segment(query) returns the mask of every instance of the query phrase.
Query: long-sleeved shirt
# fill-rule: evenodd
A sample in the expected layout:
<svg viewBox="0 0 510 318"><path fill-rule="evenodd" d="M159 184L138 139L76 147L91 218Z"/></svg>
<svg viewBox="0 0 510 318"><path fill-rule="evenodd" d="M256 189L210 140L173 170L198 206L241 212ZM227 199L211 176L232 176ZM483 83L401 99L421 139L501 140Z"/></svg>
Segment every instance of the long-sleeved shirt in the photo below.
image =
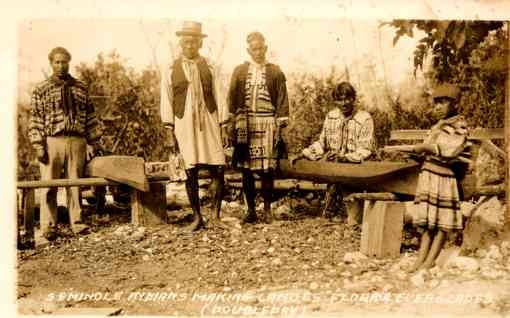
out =
<svg viewBox="0 0 510 318"><path fill-rule="evenodd" d="M373 120L368 112L360 110L356 111L350 117L345 117L338 107L327 113L319 139L303 150L303 155L311 160L318 160L327 152L333 152L345 158L351 162L361 162L366 159L372 154L374 141L374 129Z"/></svg>
<svg viewBox="0 0 510 318"><path fill-rule="evenodd" d="M228 102L230 114L237 115L246 111L265 112L269 112L273 113L277 120L283 122L288 120L289 106L285 75L277 65L266 62L262 65L257 65L253 62L245 62L234 69L231 79L228 96ZM257 87L256 94L256 99L251 98Z"/></svg>
<svg viewBox="0 0 510 318"><path fill-rule="evenodd" d="M72 112L64 109L63 83L50 79L44 81L35 88L32 94L31 103L31 111L29 123L29 139L32 145L36 149L44 149L46 142L46 137L61 135L67 135L80 136L85 138L89 144L93 144L97 142L101 136L99 131L97 118L94 107L90 100L85 84L78 80L72 79L70 89L74 111Z"/></svg>
<svg viewBox="0 0 510 318"><path fill-rule="evenodd" d="M181 63L184 75L188 84L186 90L179 92L172 86L172 75L176 70L176 62L172 68L168 68L168 73L162 75L160 108L162 122L166 125L173 126L175 135L184 164L186 170L199 164L224 165L225 161L222 144L220 125L228 121L229 115L227 107L218 96L218 86L211 65L207 64L212 76L211 83L211 88L217 107L215 111L211 112L207 109L204 99L204 89L202 85L198 59L190 60L183 58L177 63ZM178 93L184 94L185 98L182 113L182 118L179 117L176 102Z"/></svg>
<svg viewBox="0 0 510 318"><path fill-rule="evenodd" d="M427 155L424 163L421 169L430 171L441 175L450 176L454 176L454 172L449 167L452 161L458 160L466 162L470 160L471 153L467 150L472 144L467 140L468 132L468 128L465 119L461 116L455 116L444 120L441 120L433 126L429 132L427 137L423 142L433 146L435 150L435 154Z"/></svg>
<svg viewBox="0 0 510 318"><path fill-rule="evenodd" d="M172 76L173 66L164 68L166 69L162 74L161 85L160 89L161 94L160 107L160 113L163 124L173 126L175 123L175 113L173 99L174 101L174 94L172 86ZM222 125L230 119L230 114L227 106L222 98L220 98L220 91L219 93L220 86L214 69L209 62L207 65L212 75L212 87L214 96L217 106L219 123ZM186 74L190 74L190 62L189 64L183 56L183 68ZM194 104L198 103L195 101L190 101L190 103ZM192 98L197 98L194 93ZM201 86L197 81L196 85ZM196 111L200 110L197 106Z"/></svg>

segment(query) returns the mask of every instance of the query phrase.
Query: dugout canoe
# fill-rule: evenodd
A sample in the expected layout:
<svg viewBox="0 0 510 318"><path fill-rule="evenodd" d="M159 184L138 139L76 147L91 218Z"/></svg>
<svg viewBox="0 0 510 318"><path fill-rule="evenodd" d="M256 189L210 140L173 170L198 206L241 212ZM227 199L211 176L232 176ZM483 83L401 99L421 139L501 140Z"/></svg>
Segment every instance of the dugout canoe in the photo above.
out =
<svg viewBox="0 0 510 318"><path fill-rule="evenodd" d="M280 160L277 177L286 178L292 178L327 183L341 183L346 189L356 191L365 192L389 192L402 195L414 196L420 170L420 164L412 160L403 162L375 161L367 161L360 164L348 163L318 162L319 161L299 160L292 168L289 164L288 160ZM469 198L480 195L499 195L505 190L500 187L476 187L476 177L472 174L468 174L461 182L465 198Z"/></svg>
<svg viewBox="0 0 510 318"><path fill-rule="evenodd" d="M420 165L414 161L399 162L389 161L367 161L358 164L354 163L340 163L320 161L299 160L291 167L288 160L279 160L279 166L281 175L285 177L293 177L295 178L315 180L325 182L340 182L345 184L370 183L384 180L407 171L419 171Z"/></svg>
<svg viewBox="0 0 510 318"><path fill-rule="evenodd" d="M149 182L145 172L145 164L143 158L131 156L111 155L113 156L102 156L93 158L87 165L85 171L85 175L91 177L100 177L120 183L126 184L141 191L145 192L149 191Z"/></svg>

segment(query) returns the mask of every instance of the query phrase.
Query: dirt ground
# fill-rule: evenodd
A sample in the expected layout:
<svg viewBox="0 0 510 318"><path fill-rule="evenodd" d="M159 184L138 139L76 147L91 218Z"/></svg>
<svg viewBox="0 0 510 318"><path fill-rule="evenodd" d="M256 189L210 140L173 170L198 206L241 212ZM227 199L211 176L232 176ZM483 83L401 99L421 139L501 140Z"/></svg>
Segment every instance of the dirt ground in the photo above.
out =
<svg viewBox="0 0 510 318"><path fill-rule="evenodd" d="M55 314L65 309L114 307L121 309L120 314L130 315L221 316L296 316L405 315L435 316L440 315L485 316L489 315L504 316L510 312L510 268L507 264L510 253L510 242L498 244L499 256L489 262L482 257L478 259L479 267L444 266L411 275L405 271L415 259L414 249L404 249L398 259L383 259L367 258L359 254L360 231L308 214L295 215L292 220L277 220L271 224L241 225L239 221L242 209L238 202L225 203L222 222L208 221L207 229L188 234L184 229L190 218L190 210L169 211L171 224L147 228L130 226L128 211L114 211L107 224L92 224L91 233L80 237L66 236L50 245L18 253L17 303L19 314Z"/></svg>

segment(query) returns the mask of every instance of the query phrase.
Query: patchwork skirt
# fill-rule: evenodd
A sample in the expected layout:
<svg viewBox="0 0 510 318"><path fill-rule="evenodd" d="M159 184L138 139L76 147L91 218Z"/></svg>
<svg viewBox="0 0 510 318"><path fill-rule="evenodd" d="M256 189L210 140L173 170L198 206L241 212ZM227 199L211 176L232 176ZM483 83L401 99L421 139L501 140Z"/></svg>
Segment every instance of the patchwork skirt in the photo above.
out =
<svg viewBox="0 0 510 318"><path fill-rule="evenodd" d="M239 159L235 163L235 167L267 172L276 168L277 164L277 158L274 150L276 134L276 119L272 113L250 113L245 118L236 120L237 139L240 140L246 137L247 145L246 149L248 156L237 156ZM247 123L242 121L247 119Z"/></svg>
<svg viewBox="0 0 510 318"><path fill-rule="evenodd" d="M463 228L462 215L460 208L460 201L457 181L455 177L442 175L423 169L419 176L415 199L415 214L413 220L413 225L433 229L440 229L446 231L461 229Z"/></svg>

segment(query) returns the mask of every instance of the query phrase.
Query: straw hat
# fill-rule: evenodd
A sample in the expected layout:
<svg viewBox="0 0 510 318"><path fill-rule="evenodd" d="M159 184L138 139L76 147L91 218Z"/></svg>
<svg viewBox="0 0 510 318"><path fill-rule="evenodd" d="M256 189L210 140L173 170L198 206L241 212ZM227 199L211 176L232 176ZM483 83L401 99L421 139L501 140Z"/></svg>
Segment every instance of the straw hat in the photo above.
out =
<svg viewBox="0 0 510 318"><path fill-rule="evenodd" d="M184 21L182 25L182 29L176 32L177 37L178 36L183 36L188 35L192 36L207 37L207 35L202 33L202 24L198 22L190 21Z"/></svg>

